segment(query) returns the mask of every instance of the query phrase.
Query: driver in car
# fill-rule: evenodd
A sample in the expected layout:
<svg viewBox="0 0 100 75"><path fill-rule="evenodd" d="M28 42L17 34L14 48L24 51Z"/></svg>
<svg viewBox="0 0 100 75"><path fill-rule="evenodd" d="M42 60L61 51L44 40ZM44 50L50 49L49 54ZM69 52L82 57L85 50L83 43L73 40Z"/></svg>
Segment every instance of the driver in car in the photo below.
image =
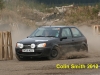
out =
<svg viewBox="0 0 100 75"><path fill-rule="evenodd" d="M50 32L48 31L44 31L44 36L49 36Z"/></svg>
<svg viewBox="0 0 100 75"><path fill-rule="evenodd" d="M44 36L51 36L58 37L59 35L58 36L59 32L60 31L51 30L53 31L45 30L44 32Z"/></svg>

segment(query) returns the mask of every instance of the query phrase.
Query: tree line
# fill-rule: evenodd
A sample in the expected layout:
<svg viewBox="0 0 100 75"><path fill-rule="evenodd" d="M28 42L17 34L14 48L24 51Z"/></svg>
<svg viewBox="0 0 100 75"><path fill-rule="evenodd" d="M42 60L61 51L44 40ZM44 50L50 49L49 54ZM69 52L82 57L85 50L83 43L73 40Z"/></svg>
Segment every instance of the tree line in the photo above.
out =
<svg viewBox="0 0 100 75"><path fill-rule="evenodd" d="M100 2L100 0L24 0L27 1L34 1L42 3L51 4L55 4L68 3L78 3L76 4L83 3L96 3Z"/></svg>
<svg viewBox="0 0 100 75"><path fill-rule="evenodd" d="M4 8L4 4L3 0L0 0L0 10Z"/></svg>

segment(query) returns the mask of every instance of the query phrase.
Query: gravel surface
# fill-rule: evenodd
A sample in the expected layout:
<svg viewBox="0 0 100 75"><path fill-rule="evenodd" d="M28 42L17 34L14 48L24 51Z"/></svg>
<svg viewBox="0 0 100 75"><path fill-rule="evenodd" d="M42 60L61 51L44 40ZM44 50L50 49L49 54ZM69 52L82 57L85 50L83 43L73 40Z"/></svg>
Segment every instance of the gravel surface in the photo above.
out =
<svg viewBox="0 0 100 75"><path fill-rule="evenodd" d="M100 57L95 56L93 57L82 58L78 59L79 58L73 59L57 60L50 60L40 59L36 60L32 59L24 61L18 61L14 56L14 59L12 60L4 61L0 61L0 75L41 75L39 74L44 75L100 75L100 69L92 69L94 68L90 69L71 69L73 68L67 69L69 68L65 69L57 69L56 66L58 64L62 65L65 64L69 65L73 64L77 65L75 64L100 64Z"/></svg>

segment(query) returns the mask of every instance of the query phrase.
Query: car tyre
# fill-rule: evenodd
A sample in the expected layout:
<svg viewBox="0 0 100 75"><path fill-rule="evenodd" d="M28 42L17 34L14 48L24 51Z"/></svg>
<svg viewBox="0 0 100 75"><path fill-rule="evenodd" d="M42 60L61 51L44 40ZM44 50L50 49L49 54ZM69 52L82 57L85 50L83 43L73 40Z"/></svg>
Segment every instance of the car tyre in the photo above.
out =
<svg viewBox="0 0 100 75"><path fill-rule="evenodd" d="M79 51L82 52L82 51L87 52L88 52L88 47L84 45L81 46Z"/></svg>
<svg viewBox="0 0 100 75"><path fill-rule="evenodd" d="M50 60L56 60L60 58L61 56L61 52L59 47L54 47L51 51L51 52L48 58Z"/></svg>

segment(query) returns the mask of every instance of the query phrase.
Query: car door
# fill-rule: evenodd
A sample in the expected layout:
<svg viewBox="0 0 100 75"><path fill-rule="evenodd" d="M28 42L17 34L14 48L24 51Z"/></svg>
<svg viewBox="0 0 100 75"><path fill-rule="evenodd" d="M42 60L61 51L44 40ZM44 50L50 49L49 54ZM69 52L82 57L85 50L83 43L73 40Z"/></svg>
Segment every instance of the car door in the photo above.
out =
<svg viewBox="0 0 100 75"><path fill-rule="evenodd" d="M71 30L73 38L72 39L74 47L76 50L79 50L82 44L82 41L83 43L85 39L81 32L76 28L74 27L72 27Z"/></svg>
<svg viewBox="0 0 100 75"><path fill-rule="evenodd" d="M65 52L73 51L72 50L73 47L72 34L69 28L67 27L68 28L63 28L61 32L61 37L59 38L67 37L67 39L63 39L60 41L61 49Z"/></svg>

